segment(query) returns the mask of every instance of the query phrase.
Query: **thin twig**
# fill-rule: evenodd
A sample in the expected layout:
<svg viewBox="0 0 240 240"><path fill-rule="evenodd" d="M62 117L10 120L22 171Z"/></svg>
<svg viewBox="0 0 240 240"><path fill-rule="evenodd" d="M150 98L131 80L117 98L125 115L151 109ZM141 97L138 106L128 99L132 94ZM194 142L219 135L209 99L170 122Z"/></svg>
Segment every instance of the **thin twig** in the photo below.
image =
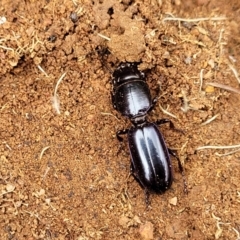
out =
<svg viewBox="0 0 240 240"><path fill-rule="evenodd" d="M57 82L56 86L55 86L53 98L52 97L53 102L53 106L57 113L58 114L60 114L60 104L59 99L57 94L57 90L60 83L62 81L66 74L66 72L62 74L62 75Z"/></svg>
<svg viewBox="0 0 240 240"><path fill-rule="evenodd" d="M48 173L50 169L50 167L48 165L47 167L42 178L42 180L44 180Z"/></svg>
<svg viewBox="0 0 240 240"><path fill-rule="evenodd" d="M9 50L14 52L14 49L7 47L6 47L2 45L0 45L0 49L1 48L5 50Z"/></svg>
<svg viewBox="0 0 240 240"><path fill-rule="evenodd" d="M106 40L110 41L112 39L102 34L98 33L98 36Z"/></svg>
<svg viewBox="0 0 240 240"><path fill-rule="evenodd" d="M221 43L221 41L223 37L224 28L223 30L223 27L220 31L218 42L219 43Z"/></svg>
<svg viewBox="0 0 240 240"><path fill-rule="evenodd" d="M220 221L221 221L221 218L216 216L213 212L212 215L212 216L215 220Z"/></svg>
<svg viewBox="0 0 240 240"><path fill-rule="evenodd" d="M220 31L218 42L219 44L220 52L219 56L222 56L223 50L223 46L221 46L225 43L220 41L223 39L223 34L224 30L223 27Z"/></svg>
<svg viewBox="0 0 240 240"><path fill-rule="evenodd" d="M207 21L218 21L227 20L227 18L225 17L208 17L188 19L186 18L171 17L167 17L162 20L164 21L173 21L188 22L192 22Z"/></svg>
<svg viewBox="0 0 240 240"><path fill-rule="evenodd" d="M203 79L203 75L204 69L201 69L200 74L200 81L199 92L203 91L202 90Z"/></svg>
<svg viewBox="0 0 240 240"><path fill-rule="evenodd" d="M216 152L215 155L220 156L218 157L226 156L236 153L236 152L240 151L240 147L239 149L229 152L222 154L220 154Z"/></svg>
<svg viewBox="0 0 240 240"><path fill-rule="evenodd" d="M239 75L237 71L234 67L233 65L229 64L228 64L230 69L231 69L234 74L234 75L236 78L239 84L240 84L240 80Z"/></svg>
<svg viewBox="0 0 240 240"><path fill-rule="evenodd" d="M120 121L116 116L110 113L101 112L102 115L112 116L119 121Z"/></svg>
<svg viewBox="0 0 240 240"><path fill-rule="evenodd" d="M78 5L78 1L76 0L72 0L73 3L76 7Z"/></svg>
<svg viewBox="0 0 240 240"><path fill-rule="evenodd" d="M168 110L168 106L167 105L167 109L163 109L161 105L159 103L159 106L163 113L164 113L172 117L177 119L177 117L173 114L167 111Z"/></svg>
<svg viewBox="0 0 240 240"><path fill-rule="evenodd" d="M48 147L44 147L41 152L40 155L39 160L41 160L43 155L46 150L50 148L50 146L46 146Z"/></svg>
<svg viewBox="0 0 240 240"><path fill-rule="evenodd" d="M234 230L237 235L237 239L235 240L240 240L240 234L236 229L232 227L233 231Z"/></svg>
<svg viewBox="0 0 240 240"><path fill-rule="evenodd" d="M190 108L188 102L189 104L189 100L187 99L186 94L184 90L181 90L183 99L183 106L181 108L182 111L186 113Z"/></svg>
<svg viewBox="0 0 240 240"><path fill-rule="evenodd" d="M37 65L38 69L43 73L44 73L46 77L50 77L49 76L43 69L40 65Z"/></svg>
<svg viewBox="0 0 240 240"><path fill-rule="evenodd" d="M195 150L211 149L227 149L236 148L240 148L240 144L236 145L224 146L214 146L208 145L199 147Z"/></svg>
<svg viewBox="0 0 240 240"><path fill-rule="evenodd" d="M230 86L225 85L220 83L210 82L206 83L206 84L211 86L216 87L229 91L239 94L240 94L240 90L237 89Z"/></svg>
<svg viewBox="0 0 240 240"><path fill-rule="evenodd" d="M218 114L216 114L216 115L202 123L201 126L203 126L208 124L214 120L220 115Z"/></svg>

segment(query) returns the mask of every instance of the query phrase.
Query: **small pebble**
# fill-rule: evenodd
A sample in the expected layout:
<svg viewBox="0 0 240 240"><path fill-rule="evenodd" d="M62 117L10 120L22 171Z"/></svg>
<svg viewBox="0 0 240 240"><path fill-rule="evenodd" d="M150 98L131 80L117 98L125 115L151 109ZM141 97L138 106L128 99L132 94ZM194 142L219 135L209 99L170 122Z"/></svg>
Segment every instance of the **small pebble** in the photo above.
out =
<svg viewBox="0 0 240 240"><path fill-rule="evenodd" d="M208 65L213 69L215 66L214 60L212 59L211 58L208 62Z"/></svg>
<svg viewBox="0 0 240 240"><path fill-rule="evenodd" d="M192 59L190 56L186 57L184 60L185 64L189 65L190 63L191 65Z"/></svg>
<svg viewBox="0 0 240 240"><path fill-rule="evenodd" d="M6 188L7 192L13 192L15 188L15 186L11 184L7 184Z"/></svg>
<svg viewBox="0 0 240 240"><path fill-rule="evenodd" d="M119 220L119 225L120 225L125 228L127 228L130 221L130 219L129 218L125 216L121 216Z"/></svg>
<svg viewBox="0 0 240 240"><path fill-rule="evenodd" d="M44 189L40 189L39 193L38 191L38 196L46 195L45 194L45 190Z"/></svg>
<svg viewBox="0 0 240 240"><path fill-rule="evenodd" d="M169 203L172 205L176 206L177 204L177 197L172 197L174 198L169 199Z"/></svg>
<svg viewBox="0 0 240 240"><path fill-rule="evenodd" d="M139 231L139 232L141 236L144 240L149 240L153 239L153 231L154 233L153 224L150 222L146 222L146 223L141 225Z"/></svg>
<svg viewBox="0 0 240 240"><path fill-rule="evenodd" d="M6 17L2 16L0 18L0 25L5 23L7 21Z"/></svg>
<svg viewBox="0 0 240 240"><path fill-rule="evenodd" d="M76 12L72 12L70 15L70 18L73 23L76 23L78 20L78 16Z"/></svg>
<svg viewBox="0 0 240 240"><path fill-rule="evenodd" d="M91 114L87 116L87 120L91 120L90 121L94 119L94 115L92 114Z"/></svg>
<svg viewBox="0 0 240 240"><path fill-rule="evenodd" d="M70 112L69 111L65 111L64 114L65 116L69 116L70 114Z"/></svg>
<svg viewBox="0 0 240 240"><path fill-rule="evenodd" d="M205 92L208 93L213 93L214 91L214 87L213 86L209 86L209 85L205 88Z"/></svg>

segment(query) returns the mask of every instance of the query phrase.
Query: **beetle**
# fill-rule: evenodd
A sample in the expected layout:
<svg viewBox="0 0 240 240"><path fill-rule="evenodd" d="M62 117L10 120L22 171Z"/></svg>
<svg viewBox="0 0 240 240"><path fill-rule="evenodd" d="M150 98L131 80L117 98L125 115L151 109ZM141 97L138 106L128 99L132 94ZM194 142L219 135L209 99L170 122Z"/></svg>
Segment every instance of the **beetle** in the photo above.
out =
<svg viewBox="0 0 240 240"><path fill-rule="evenodd" d="M172 162L171 164L170 154L174 156L178 161L178 165L181 172L184 177L184 171L180 160L174 152L168 148L162 135L158 128L158 125L169 123L171 128L175 128L172 122L168 119L161 119L154 122L147 121L147 115L153 108L157 101L157 98L152 99L149 87L144 73L138 70L138 63L121 63L113 73L112 83L113 83L112 101L114 108L124 116L128 117L133 124L131 128L118 131L117 136L118 140L122 141L124 139L120 136L127 133L128 139L128 143L131 159L131 172L135 178L144 189L147 194L150 192L163 193L171 186L173 179ZM184 190L187 191L185 179L184 179Z"/></svg>

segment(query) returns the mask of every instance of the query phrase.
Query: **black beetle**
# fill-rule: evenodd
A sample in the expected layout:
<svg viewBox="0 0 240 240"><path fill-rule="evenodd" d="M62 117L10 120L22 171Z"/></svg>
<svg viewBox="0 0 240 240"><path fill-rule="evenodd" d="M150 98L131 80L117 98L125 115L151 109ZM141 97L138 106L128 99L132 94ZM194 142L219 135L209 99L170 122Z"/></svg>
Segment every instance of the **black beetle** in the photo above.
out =
<svg viewBox="0 0 240 240"><path fill-rule="evenodd" d="M131 158L131 171L133 175L147 193L149 192L162 193L169 189L173 181L172 166L169 154L170 154L177 158L180 171L184 174L180 160L172 150L168 149L162 135L157 126L166 123L170 123L170 127L174 128L173 123L167 119L163 119L159 120L154 123L146 121L147 113L152 109L156 102L157 98L152 99L149 87L146 81L145 74L137 69L138 63L121 63L117 69L113 73L113 85L112 102L115 109L119 111L122 115L127 116L134 125L129 129L121 130L117 132L117 137L121 142L122 140L121 134L128 134L128 142ZM186 190L186 184L184 178L185 192Z"/></svg>

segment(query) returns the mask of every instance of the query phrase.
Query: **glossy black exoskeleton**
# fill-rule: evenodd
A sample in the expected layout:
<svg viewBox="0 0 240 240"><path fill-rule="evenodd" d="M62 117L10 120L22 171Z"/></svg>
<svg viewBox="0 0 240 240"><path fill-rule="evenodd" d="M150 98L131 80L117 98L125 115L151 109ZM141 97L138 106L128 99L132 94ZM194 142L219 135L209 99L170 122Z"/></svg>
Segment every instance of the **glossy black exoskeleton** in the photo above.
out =
<svg viewBox="0 0 240 240"><path fill-rule="evenodd" d="M148 113L153 107L156 102L157 98L152 100L149 87L146 81L144 73L138 70L136 63L121 63L117 69L113 72L113 87L112 100L114 108L119 111L122 115L127 116L134 125L129 129L122 130L117 132L117 136L120 141L123 139L119 136L123 134L128 134L128 142L131 158L131 167L132 173L141 186L148 192L163 193L171 186L173 180L172 167L169 153L173 155L177 158L180 170L183 175L183 169L179 158L169 149L167 147L163 137L157 126L166 123L170 123L170 127L174 128L173 123L167 119L163 119L159 120L154 123L148 122L146 118Z"/></svg>
<svg viewBox="0 0 240 240"><path fill-rule="evenodd" d="M138 70L136 63L121 63L118 68L114 71L113 76L113 87L112 100L114 108L120 112L123 115L129 118L132 122L134 124L145 121L146 115L152 108L156 101L156 98L152 100L150 91L144 73Z"/></svg>

